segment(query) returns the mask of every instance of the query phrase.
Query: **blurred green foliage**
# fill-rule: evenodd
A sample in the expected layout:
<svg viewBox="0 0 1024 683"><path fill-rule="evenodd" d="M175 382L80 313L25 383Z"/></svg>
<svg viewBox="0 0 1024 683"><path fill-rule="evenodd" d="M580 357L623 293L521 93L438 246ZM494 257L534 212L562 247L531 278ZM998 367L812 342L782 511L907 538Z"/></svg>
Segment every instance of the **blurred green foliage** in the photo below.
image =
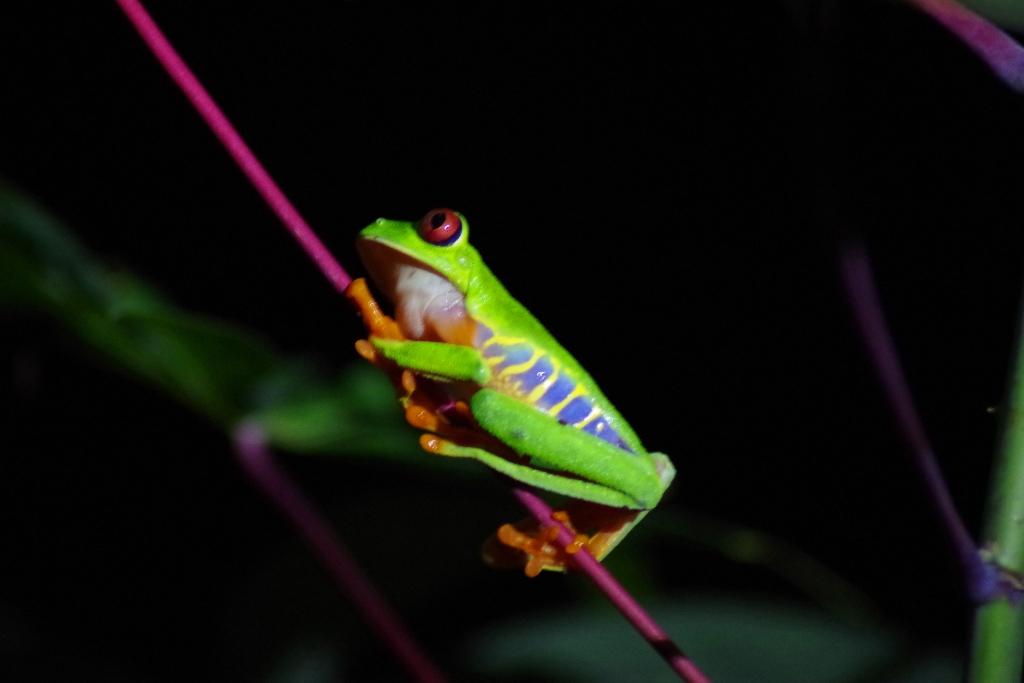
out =
<svg viewBox="0 0 1024 683"><path fill-rule="evenodd" d="M1018 0L961 0L963 5L988 18L999 25L1009 29L1015 29L1020 30L1024 29L1024 4Z"/></svg>
<svg viewBox="0 0 1024 683"><path fill-rule="evenodd" d="M836 683L840 682L953 683L959 680L957 661L940 653L915 651L896 634L884 629L861 629L829 617L819 611L752 596L733 595L662 601L652 607L652 614L679 642L712 680L731 683ZM677 679L654 657L644 656L647 645L631 634L630 628L616 612L609 608L581 613L546 614L495 626L471 646L478 668L491 680L514 676L517 680L600 681L671 681Z"/></svg>
<svg viewBox="0 0 1024 683"><path fill-rule="evenodd" d="M181 310L136 277L104 268L79 244L71 232L8 186L0 184L0 305L39 312L53 317L111 362L154 385L227 430L244 417L260 420L273 446L295 452L318 452L366 457L387 456L429 465L432 459L417 457L414 441L394 407L393 391L383 376L365 364L355 364L334 376L326 376L306 362L280 356L260 337L218 320Z"/></svg>

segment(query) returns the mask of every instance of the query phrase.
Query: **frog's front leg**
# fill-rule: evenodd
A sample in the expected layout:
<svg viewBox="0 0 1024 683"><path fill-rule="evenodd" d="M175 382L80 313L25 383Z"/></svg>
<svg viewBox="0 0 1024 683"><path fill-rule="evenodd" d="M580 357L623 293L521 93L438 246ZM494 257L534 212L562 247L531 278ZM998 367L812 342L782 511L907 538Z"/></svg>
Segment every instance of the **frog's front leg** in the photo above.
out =
<svg viewBox="0 0 1024 683"><path fill-rule="evenodd" d="M396 321L385 314L370 292L364 278L356 278L347 288L345 294L357 308L367 328L369 339L357 342L357 351L373 363L381 356L402 368L436 379L451 381L464 380L484 385L490 377L490 370L478 351L473 347L434 341L415 341L407 340Z"/></svg>
<svg viewBox="0 0 1024 683"><path fill-rule="evenodd" d="M357 278L345 291L345 295L357 309L371 338L355 341L355 351L385 372L398 394L398 400L406 413L406 420L414 427L447 436L466 438L462 430L451 428L449 415L465 422L469 421L469 409L464 401L454 401L437 391L430 381L416 375L417 368L431 368L429 359L421 357L430 354L416 343L407 341L397 323L383 311L372 295L365 279ZM403 366L401 360L406 360L411 367Z"/></svg>
<svg viewBox="0 0 1024 683"><path fill-rule="evenodd" d="M453 391L446 388L448 384L468 384L467 393L489 379L491 371L475 348L439 342L399 340L371 337L368 343L372 345L376 364L399 370L401 375L395 386L400 386L400 401L404 407L406 420L411 426L437 435L465 446L482 447L491 451L502 450L492 437L476 428L467 403L451 398L464 390L459 386ZM438 451L423 440L424 449L434 454Z"/></svg>
<svg viewBox="0 0 1024 683"><path fill-rule="evenodd" d="M345 295L357 309L367 329L369 336L387 339L405 339L396 321L385 313L370 292L365 278L357 278L351 282L345 291Z"/></svg>
<svg viewBox="0 0 1024 683"><path fill-rule="evenodd" d="M375 337L371 337L370 341L377 353L401 367L436 380L445 381L467 381L482 386L490 379L491 371L479 352L472 347L433 341L407 341Z"/></svg>

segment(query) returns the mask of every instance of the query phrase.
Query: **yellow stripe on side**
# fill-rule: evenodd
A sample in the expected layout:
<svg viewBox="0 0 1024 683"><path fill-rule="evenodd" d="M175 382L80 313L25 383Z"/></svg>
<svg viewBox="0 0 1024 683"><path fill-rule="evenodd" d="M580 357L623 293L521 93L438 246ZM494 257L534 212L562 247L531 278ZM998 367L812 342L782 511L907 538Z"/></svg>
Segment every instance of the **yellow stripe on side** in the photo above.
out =
<svg viewBox="0 0 1024 683"><path fill-rule="evenodd" d="M526 396L526 400L530 403L535 405L540 398L551 386L557 379L559 375L559 369L554 368L549 377L543 381L537 386Z"/></svg>
<svg viewBox="0 0 1024 683"><path fill-rule="evenodd" d="M503 369L498 376L503 379L511 375L524 372L530 369L533 365L543 354L539 351L535 349L532 356L525 362L515 365L511 365Z"/></svg>
<svg viewBox="0 0 1024 683"><path fill-rule="evenodd" d="M583 421L579 422L576 426L581 430L588 426L592 422L598 419L602 416L601 410L594 405L591 412Z"/></svg>
<svg viewBox="0 0 1024 683"><path fill-rule="evenodd" d="M548 408L547 412L552 415L556 415L575 398L580 397L586 397L584 390L577 384L564 400Z"/></svg>
<svg viewBox="0 0 1024 683"><path fill-rule="evenodd" d="M479 349L481 354L492 346L496 345L506 348L519 342L519 340L512 338L493 335L487 339ZM493 367L504 361L505 355L498 356L484 356L485 361L489 367Z"/></svg>

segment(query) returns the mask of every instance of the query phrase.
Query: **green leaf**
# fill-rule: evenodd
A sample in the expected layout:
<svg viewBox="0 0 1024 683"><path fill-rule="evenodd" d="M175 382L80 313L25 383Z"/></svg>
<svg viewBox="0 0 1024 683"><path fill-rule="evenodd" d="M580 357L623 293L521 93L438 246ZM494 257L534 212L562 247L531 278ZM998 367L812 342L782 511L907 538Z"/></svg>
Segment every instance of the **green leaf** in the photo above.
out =
<svg viewBox="0 0 1024 683"><path fill-rule="evenodd" d="M281 363L261 340L222 322L180 311L142 282L126 274L112 272L102 267L79 245L71 233L31 203L0 184L0 250L5 277L0 282L0 303L32 309L54 316L94 348L125 369L143 377L222 425L238 419L248 410L247 399L254 385Z"/></svg>
<svg viewBox="0 0 1024 683"><path fill-rule="evenodd" d="M851 626L812 608L760 598L705 597L665 601L652 607L653 615L707 676L718 683L921 683L953 683L960 678L960 662L946 653L918 652L900 634L884 629ZM611 608L580 613L560 613L538 615L494 627L469 646L473 664L487 681L507 677L565 681L677 681L654 650Z"/></svg>
<svg viewBox="0 0 1024 683"><path fill-rule="evenodd" d="M279 355L261 337L222 321L182 310L139 279L104 267L78 243L73 234L29 201L0 182L0 305L38 312L52 317L117 366L143 379L229 431L243 417L262 422L273 445L287 450L345 455L388 456L430 463L419 451L414 436L404 423L392 389L382 374L364 364L327 377L304 362Z"/></svg>

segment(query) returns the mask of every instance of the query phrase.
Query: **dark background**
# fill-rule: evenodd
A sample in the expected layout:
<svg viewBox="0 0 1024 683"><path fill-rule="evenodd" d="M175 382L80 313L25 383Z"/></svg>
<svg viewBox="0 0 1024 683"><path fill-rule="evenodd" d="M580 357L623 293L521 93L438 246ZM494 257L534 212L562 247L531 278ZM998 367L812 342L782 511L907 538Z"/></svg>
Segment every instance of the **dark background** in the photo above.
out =
<svg viewBox="0 0 1024 683"><path fill-rule="evenodd" d="M969 624L959 580L864 358L839 289L835 259L841 234L863 235L909 376L954 496L973 530L980 528L1001 400L1021 279L1019 214L1022 107L965 48L926 18L891 2L761 3L526 5L339 3L150 3L150 10L296 204L348 267L358 274L353 235L376 216L413 219L435 205L456 207L472 221L474 242L498 276L588 368L651 448L671 453L680 473L669 504L772 532L824 561L869 594L892 623L923 642L962 648ZM290 530L238 474L224 435L162 395L110 369L47 320L7 312L0 317L4 430L0 499L0 619L7 659L25 678L72 668L107 678L166 680L253 677L296 631L350 632L353 652L376 648ZM93 251L157 285L183 306L253 327L280 348L336 368L350 362L359 323L291 242L111 2L6 5L0 18L0 173L62 218ZM291 457L284 462L329 513L366 566L442 662L453 658L452 643L504 613L535 604L556 604L572 586L553 576L532 582L479 565L476 542L517 511L498 483L433 482L426 491L414 472L347 461ZM658 578L666 591L745 590L797 596L784 582L676 543L658 553ZM468 600L410 589L393 545L407 543L424 573L457 573ZM423 500L423 516L382 536L372 520L387 513L390 496ZM423 525L442 538L442 553L414 532Z"/></svg>

